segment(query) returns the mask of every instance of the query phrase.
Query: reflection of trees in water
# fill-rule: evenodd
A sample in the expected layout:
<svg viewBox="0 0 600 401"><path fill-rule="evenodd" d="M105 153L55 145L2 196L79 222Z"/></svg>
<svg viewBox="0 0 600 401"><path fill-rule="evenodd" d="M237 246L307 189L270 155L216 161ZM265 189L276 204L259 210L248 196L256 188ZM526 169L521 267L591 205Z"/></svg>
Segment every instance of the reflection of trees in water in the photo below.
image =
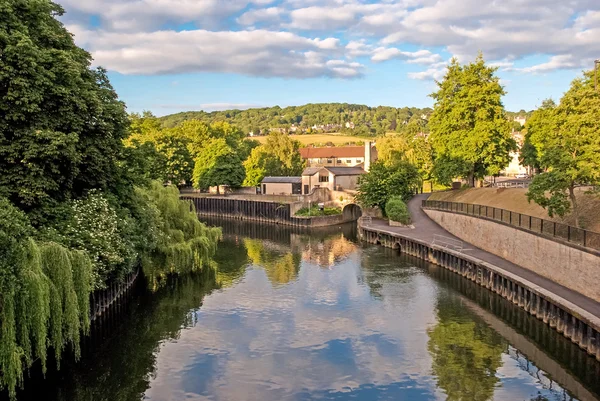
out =
<svg viewBox="0 0 600 401"><path fill-rule="evenodd" d="M149 386L149 382L155 375L157 352L162 341L178 338L182 329L196 324L196 312L202 304L203 298L215 288L215 277L213 272L208 269L201 275L193 274L166 281L164 287L152 294L145 293L132 304L119 329L109 335L109 339L100 347L84 357L80 363L67 365L59 372L50 372L47 379L28 383L27 392L19 395L19 401L31 400L82 401L123 401L140 400Z"/></svg>
<svg viewBox="0 0 600 401"><path fill-rule="evenodd" d="M265 271L271 283L275 285L280 284L286 284L296 279L300 268L300 255L291 252L291 250L286 251L278 247L270 247L268 242L248 238L244 238L243 242L246 248L248 257L254 265L262 267Z"/></svg>
<svg viewBox="0 0 600 401"><path fill-rule="evenodd" d="M226 236L223 242L219 244L217 251L213 259L217 266L216 282L222 287L230 287L236 282L244 276L249 260L244 243L243 238L236 236Z"/></svg>
<svg viewBox="0 0 600 401"><path fill-rule="evenodd" d="M438 322L436 326L428 331L429 336L428 349L433 359L433 372L437 377L437 386L445 391L449 400L465 401L472 400L487 400L492 399L495 385L500 381L496 376L497 369L502 365L501 356L506 347L505 340L497 333L462 306L458 298L441 293L438 302Z"/></svg>

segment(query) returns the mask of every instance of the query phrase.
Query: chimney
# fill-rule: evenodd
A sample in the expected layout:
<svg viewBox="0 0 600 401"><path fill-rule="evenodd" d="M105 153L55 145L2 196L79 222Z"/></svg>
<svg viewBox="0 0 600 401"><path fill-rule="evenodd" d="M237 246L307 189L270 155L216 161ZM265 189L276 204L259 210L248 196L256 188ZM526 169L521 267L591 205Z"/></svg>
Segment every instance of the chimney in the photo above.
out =
<svg viewBox="0 0 600 401"><path fill-rule="evenodd" d="M369 141L365 141L364 161L364 169L367 173L369 171L371 163L371 142Z"/></svg>

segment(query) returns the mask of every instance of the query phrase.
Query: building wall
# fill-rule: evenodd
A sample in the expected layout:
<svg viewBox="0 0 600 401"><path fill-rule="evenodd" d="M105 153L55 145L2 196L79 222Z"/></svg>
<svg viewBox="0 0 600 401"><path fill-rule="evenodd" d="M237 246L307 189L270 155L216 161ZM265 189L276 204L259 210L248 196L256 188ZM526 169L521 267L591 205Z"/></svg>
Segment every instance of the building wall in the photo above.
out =
<svg viewBox="0 0 600 401"><path fill-rule="evenodd" d="M510 152L511 160L509 164L503 171L504 174L508 176L512 176L516 175L520 173L527 173L527 168L521 165L519 160L520 154L519 152Z"/></svg>
<svg viewBox="0 0 600 401"><path fill-rule="evenodd" d="M268 195L291 194L292 194L292 184L290 183L264 183L262 187L266 186L266 191L264 194Z"/></svg>
<svg viewBox="0 0 600 401"><path fill-rule="evenodd" d="M349 157L345 158L333 158L329 159L325 158L312 158L308 159L308 166L310 167L327 166L332 167L339 166L343 167L344 166L352 167L357 165L363 163L364 159L363 157Z"/></svg>
<svg viewBox="0 0 600 401"><path fill-rule="evenodd" d="M335 179L335 187L340 186L344 189L353 190L357 188L358 175L354 175L352 176L336 176Z"/></svg>
<svg viewBox="0 0 600 401"><path fill-rule="evenodd" d="M600 268L600 256L517 229L483 219L452 213L433 210L424 210L433 220L448 231L461 239L489 252L501 257L595 300L600 302L600 286L589 283L597 283L598 272Z"/></svg>

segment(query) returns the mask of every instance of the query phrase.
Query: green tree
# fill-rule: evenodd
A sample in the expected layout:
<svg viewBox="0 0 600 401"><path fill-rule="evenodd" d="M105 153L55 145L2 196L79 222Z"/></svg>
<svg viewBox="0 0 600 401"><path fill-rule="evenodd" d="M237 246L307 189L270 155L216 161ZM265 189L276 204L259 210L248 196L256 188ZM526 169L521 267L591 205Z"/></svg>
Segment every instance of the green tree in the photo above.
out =
<svg viewBox="0 0 600 401"><path fill-rule="evenodd" d="M550 131L554 129L554 116L557 105L552 99L545 99L539 108L532 113L525 126L525 131L524 142L520 154L520 162L525 165L537 169L541 169L540 160L542 155L543 145L546 136Z"/></svg>
<svg viewBox="0 0 600 401"><path fill-rule="evenodd" d="M0 191L20 208L36 215L30 215L36 225L44 221L56 203L82 194L90 188L107 188L118 180L118 164L121 154L121 140L126 136L127 118L124 107L111 87L103 69L90 69L91 55L74 44L72 36L56 18L64 13L59 5L46 0L3 0L0 9L0 95Z"/></svg>
<svg viewBox="0 0 600 401"><path fill-rule="evenodd" d="M245 177L245 171L241 161L236 151L229 146L224 138L220 138L211 140L196 159L193 177L194 187L202 189L207 189L212 186L228 185L234 187L240 187Z"/></svg>
<svg viewBox="0 0 600 401"><path fill-rule="evenodd" d="M437 158L443 159L446 165L452 160L460 164L460 171L466 166L468 170L467 179L473 187L476 179L480 179L487 175L495 175L510 163L510 151L516 150L516 144L510 133L511 129L501 99L505 92L495 74L496 68L487 67L481 53L474 62L463 66L454 58L449 66L444 79L438 83L439 90L431 95L435 101L434 110L429 120L430 139Z"/></svg>
<svg viewBox="0 0 600 401"><path fill-rule="evenodd" d="M379 159L388 164L393 164L399 160L404 160L414 165L418 170L422 180L427 180L431 179L433 168L433 153L431 145L427 137L423 135L401 134L388 136L378 139L377 143L378 155Z"/></svg>
<svg viewBox="0 0 600 401"><path fill-rule="evenodd" d="M581 225L580 216L575 191L576 187L582 185L598 185L600 181L600 112L600 93L594 89L594 73L584 72L584 76L573 81L570 88L562 98L559 105L554 108L551 103L546 103L531 117L534 121L528 124L528 137L536 149L540 165L545 171L534 178L527 194L528 198L547 209L550 216L556 215L563 216L572 210L577 226Z"/></svg>
<svg viewBox="0 0 600 401"><path fill-rule="evenodd" d="M369 207L378 207L383 211L388 200L394 196L398 196L405 201L409 200L421 181L417 169L411 164L405 161L401 160L393 164L386 164L382 161L378 161L372 164L368 173L361 176L358 182L358 192L355 198L363 205Z"/></svg>
<svg viewBox="0 0 600 401"><path fill-rule="evenodd" d="M299 152L301 144L297 141L282 133L273 133L269 135L265 144L253 149L249 157L244 163L246 174L244 185L251 186L255 186L259 184L265 176L299 176L302 172L304 167L304 163Z"/></svg>

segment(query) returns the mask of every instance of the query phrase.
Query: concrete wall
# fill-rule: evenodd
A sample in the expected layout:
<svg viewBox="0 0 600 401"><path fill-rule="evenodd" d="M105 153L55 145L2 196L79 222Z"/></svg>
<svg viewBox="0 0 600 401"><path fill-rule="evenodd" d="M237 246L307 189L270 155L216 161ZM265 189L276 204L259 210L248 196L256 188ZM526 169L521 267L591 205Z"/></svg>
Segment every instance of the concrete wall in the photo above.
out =
<svg viewBox="0 0 600 401"><path fill-rule="evenodd" d="M600 257L564 244L497 223L469 216L433 210L424 210L426 214L441 226L454 235L478 247L533 271L562 285L600 302L600 286L598 282L600 271Z"/></svg>
<svg viewBox="0 0 600 401"><path fill-rule="evenodd" d="M335 179L335 186L341 186L343 189L354 190L357 188L358 175L353 175L355 176L336 176Z"/></svg>
<svg viewBox="0 0 600 401"><path fill-rule="evenodd" d="M292 184L290 183L265 183L260 185L263 185L261 186L266 188L266 190L263 194L270 195L268 194L274 195L272 194L277 195L282 194L291 195L292 193Z"/></svg>

